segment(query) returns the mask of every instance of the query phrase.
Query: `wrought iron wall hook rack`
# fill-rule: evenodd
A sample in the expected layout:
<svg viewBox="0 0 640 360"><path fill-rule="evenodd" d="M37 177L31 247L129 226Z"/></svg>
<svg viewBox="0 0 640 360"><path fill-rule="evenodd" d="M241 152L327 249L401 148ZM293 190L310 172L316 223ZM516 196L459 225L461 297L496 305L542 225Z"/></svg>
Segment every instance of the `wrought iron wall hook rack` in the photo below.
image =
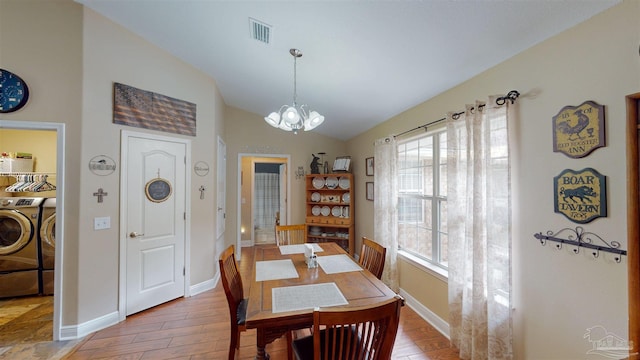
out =
<svg viewBox="0 0 640 360"><path fill-rule="evenodd" d="M572 249L575 254L579 253L581 247L587 248L593 250L591 253L594 258L598 258L601 251L610 253L617 254L614 258L617 263L621 263L621 256L626 256L628 251L620 249L620 243L616 241L607 242L598 235L591 232L585 232L583 227L579 226L574 229L566 228L560 230L556 232L548 231L544 235L542 232L534 234L534 237L539 240L544 247L547 241L557 242L556 249L562 249L564 243L576 247ZM595 239L600 243L593 243Z"/></svg>

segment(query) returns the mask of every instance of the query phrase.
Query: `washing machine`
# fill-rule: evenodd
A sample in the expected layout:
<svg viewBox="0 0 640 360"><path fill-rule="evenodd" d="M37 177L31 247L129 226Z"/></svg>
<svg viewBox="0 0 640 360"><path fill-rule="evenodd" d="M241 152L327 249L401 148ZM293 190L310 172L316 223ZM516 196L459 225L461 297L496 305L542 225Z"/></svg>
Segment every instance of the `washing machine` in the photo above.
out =
<svg viewBox="0 0 640 360"><path fill-rule="evenodd" d="M0 298L40 294L39 280L39 238L37 232L40 226L42 198L14 197L1 197L0 202Z"/></svg>
<svg viewBox="0 0 640 360"><path fill-rule="evenodd" d="M39 232L40 246L40 265L42 286L41 289L43 295L52 295L54 291L55 248L56 203L56 198L47 198L42 202L41 223Z"/></svg>

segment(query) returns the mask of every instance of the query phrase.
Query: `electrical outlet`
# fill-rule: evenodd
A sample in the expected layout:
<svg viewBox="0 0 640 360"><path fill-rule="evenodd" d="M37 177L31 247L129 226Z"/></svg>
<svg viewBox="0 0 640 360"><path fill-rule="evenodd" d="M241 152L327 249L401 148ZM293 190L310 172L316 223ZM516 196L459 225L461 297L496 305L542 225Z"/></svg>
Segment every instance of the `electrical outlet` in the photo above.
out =
<svg viewBox="0 0 640 360"><path fill-rule="evenodd" d="M94 219L94 230L100 230L109 229L110 227L110 217L97 217L95 218Z"/></svg>

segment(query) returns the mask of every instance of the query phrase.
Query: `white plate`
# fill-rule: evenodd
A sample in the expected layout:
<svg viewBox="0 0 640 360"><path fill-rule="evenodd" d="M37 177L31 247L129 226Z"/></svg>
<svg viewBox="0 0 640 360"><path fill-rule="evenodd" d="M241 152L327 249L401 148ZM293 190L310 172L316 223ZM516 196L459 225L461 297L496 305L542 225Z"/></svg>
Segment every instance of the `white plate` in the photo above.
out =
<svg viewBox="0 0 640 360"><path fill-rule="evenodd" d="M349 189L350 185L350 181L349 180L347 177L340 177L339 180L339 187L342 189Z"/></svg>
<svg viewBox="0 0 640 360"><path fill-rule="evenodd" d="M350 193L344 193L342 196L342 202L345 203L350 203Z"/></svg>
<svg viewBox="0 0 640 360"><path fill-rule="evenodd" d="M331 212L330 207L328 206L323 206L321 210L321 214L324 216L329 216Z"/></svg>
<svg viewBox="0 0 640 360"><path fill-rule="evenodd" d="M318 189L322 189L324 187L325 183L325 182L324 178L320 177L314 177L313 181L312 179L312 184L314 188Z"/></svg>
<svg viewBox="0 0 640 360"><path fill-rule="evenodd" d="M315 206L313 206L312 210L312 214L315 216L319 216L321 212L321 207L317 205Z"/></svg>
<svg viewBox="0 0 640 360"><path fill-rule="evenodd" d="M342 216L342 207L340 206L333 206L331 210L331 214L336 217L338 217Z"/></svg>
<svg viewBox="0 0 640 360"><path fill-rule="evenodd" d="M311 201L315 202L319 202L321 198L321 197L320 193L316 192L312 193L311 197Z"/></svg>
<svg viewBox="0 0 640 360"><path fill-rule="evenodd" d="M338 184L338 179L335 177L331 176L326 178L326 185L329 189L333 189L337 188Z"/></svg>

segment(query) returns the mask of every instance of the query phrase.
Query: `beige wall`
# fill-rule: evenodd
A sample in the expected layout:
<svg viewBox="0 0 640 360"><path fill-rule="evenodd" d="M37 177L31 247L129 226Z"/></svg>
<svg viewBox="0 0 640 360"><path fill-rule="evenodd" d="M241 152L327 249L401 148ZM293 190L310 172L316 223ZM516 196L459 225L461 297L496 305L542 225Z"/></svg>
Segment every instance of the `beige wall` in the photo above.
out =
<svg viewBox="0 0 640 360"><path fill-rule="evenodd" d="M573 256L570 250L556 251L553 245L541 246L533 234L577 226L553 210L553 178L565 169L579 170L590 166L607 176L608 216L583 225L586 231L592 231L609 241L620 241L626 250L625 96L640 91L640 60L638 53L640 34L640 2L632 0L623 3L553 38L538 45L466 82L399 115L348 142L348 151L357 161L355 170L359 188L372 178L364 176L364 159L373 155L373 141L378 138L403 131L442 117L449 111L459 111L478 98L515 89L523 93L518 101L519 118L514 129L512 182L514 192L512 253L515 350L515 359L578 359L591 358L585 353L593 347L583 336L589 327L600 325L618 336L627 338L627 273L626 258L619 265L607 254L594 261L587 250ZM552 150L552 117L566 105L579 105L587 99L605 105L607 146L581 159L571 159ZM404 261L401 265L401 287L446 321L448 317L446 307L447 289L427 273ZM371 234L373 230L372 202L362 201L363 194L358 193L357 235Z"/></svg>
<svg viewBox="0 0 640 360"><path fill-rule="evenodd" d="M56 184L56 166L57 162L56 141L56 132L47 130L0 129L0 152L20 152L31 153L33 158L33 172L46 173L48 177L46 181L55 186ZM25 192L17 193L0 191L0 196L24 196L47 197L56 197L56 191L44 191L36 193ZM5 186L15 183L16 179L12 177L0 177L0 189Z"/></svg>
<svg viewBox="0 0 640 360"><path fill-rule="evenodd" d="M513 130L514 168L512 174L514 196L513 281L515 348L517 359L581 359L592 346L583 337L587 328L597 325L625 338L627 330L626 258L620 265L604 255L593 261L587 252L577 255L540 246L533 233L576 226L553 211L552 180L561 170L592 167L607 176L609 215L583 226L609 240L620 241L626 249L625 118L624 96L640 89L638 46L640 38L640 2L629 0L513 58L460 85L405 112L345 143L311 132L294 135L268 126L260 115L225 107L213 80L98 15L69 0L41 2L2 0L0 4L0 66L18 73L29 83L32 93L29 104L18 112L0 115L2 120L58 122L66 124L65 267L63 325L76 325L105 316L118 308L118 176L98 177L90 173L86 165L91 157L104 153L119 162L119 132L123 127L111 124L111 88L113 80L198 104L198 135L192 139L193 162L206 161L215 170L216 155L215 138L223 134L227 145L227 219L224 246L237 243L237 215L238 153L290 154L292 170L302 165L308 173L312 153L325 151L330 162L337 156L351 155L355 177L356 237L373 236L373 202L365 200L364 183L374 178L365 176L364 159L373 155L373 140L443 117L447 111L463 109L464 104L489 95L515 89L520 91L518 124ZM551 117L566 105L576 105L590 99L606 106L607 146L582 159L571 159L552 151ZM191 180L191 285L215 278L215 231L215 172ZM446 284L410 263L401 262L401 288L446 321ZM304 222L304 180L292 180L291 222ZM91 226L94 216L112 216L112 229L95 233ZM99 207L91 193L101 186L110 194ZM199 185L208 187L206 201L199 200Z"/></svg>
<svg viewBox="0 0 640 360"><path fill-rule="evenodd" d="M224 135L224 104L213 80L170 55L93 12L69 0L34 2L3 0L0 4L0 28L1 40L0 67L15 71L29 84L31 92L29 103L18 112L0 115L0 119L66 123L66 167L64 255L64 277L62 326L73 327L111 314L118 310L119 230L119 171L109 176L96 176L89 171L87 164L95 155L107 155L120 164L120 133L125 127L112 124L112 83L118 82L195 103L197 107L197 137L184 137L191 141L192 162L206 161L212 169L216 169L216 137ZM217 274L215 240L216 172L212 170L206 177L192 176L189 216L191 221L190 259L191 287L212 280ZM93 217L111 216L111 230L93 231ZM91 194L101 187L109 194L100 205ZM200 200L198 188L203 184L207 189L205 200ZM134 131L170 135L136 128L125 128Z"/></svg>
<svg viewBox="0 0 640 360"><path fill-rule="evenodd" d="M81 154L82 106L82 6L68 0L56 0L45 2L10 0L2 0L0 4L0 67L17 73L29 85L30 97L26 106L17 112L6 114L0 114L0 120L39 122L64 123L67 146L65 157L65 176L68 180L65 185L65 224L64 228L65 258L63 272L67 275L63 284L63 290L65 303L63 307L62 324L78 324L78 281L79 227L80 215L79 210L80 194L78 190L81 164L80 159Z"/></svg>
<svg viewBox="0 0 640 360"><path fill-rule="evenodd" d="M279 155L290 155L289 174L291 190L289 222L293 224L305 222L305 179L296 180L292 172L299 166L303 166L306 172L310 173L311 153L326 152L325 159L331 163L336 156L347 155L345 142L327 137L314 132L301 132L295 134L277 129L270 126L263 120L264 115L253 114L236 108L228 107L225 116L225 124L227 147L227 217L225 241L227 245L236 244L239 230L237 201L238 197L238 170L239 154L256 154L256 156ZM248 180L245 175L244 181Z"/></svg>
<svg viewBox="0 0 640 360"><path fill-rule="evenodd" d="M151 133L186 139L192 142L192 163L186 167L192 172L194 162L203 161L209 164L211 169L216 169L216 137L222 134L224 105L214 81L197 70L89 9L85 9L83 52L84 63L83 82L83 116L84 122L92 125L83 128L82 139L82 163L87 164L91 158L97 155L107 155L120 162L120 134L122 130ZM197 137L183 136L112 124L112 93L113 81L194 103L197 109ZM119 176L100 177L92 174L86 165L82 167L80 190L82 194L91 194L101 187L110 193L103 204L98 204L93 196L82 196L80 204L83 218L90 219L100 216L112 216L111 230L95 232L90 221L80 221L81 241L80 268L117 269L119 256L118 236L119 232ZM204 177L192 175L191 192L191 208L188 215L191 221L190 258L191 286L212 279L217 271L215 242L215 178L216 172L212 170ZM80 297L83 301L79 310L81 319L90 319L107 310L116 311L118 304L118 273L102 272L98 274L82 271L79 275ZM205 199L201 201L198 189L201 184L208 189Z"/></svg>

